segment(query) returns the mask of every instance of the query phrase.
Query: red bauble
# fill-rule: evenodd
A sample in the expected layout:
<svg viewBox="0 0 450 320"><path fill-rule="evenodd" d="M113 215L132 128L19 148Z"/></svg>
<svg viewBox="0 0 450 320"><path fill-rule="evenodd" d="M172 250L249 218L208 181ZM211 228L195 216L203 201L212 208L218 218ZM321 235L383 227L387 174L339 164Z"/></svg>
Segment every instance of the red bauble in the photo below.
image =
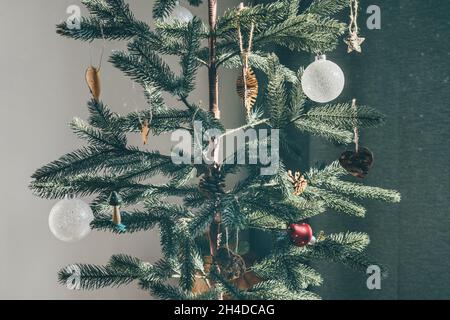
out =
<svg viewBox="0 0 450 320"><path fill-rule="evenodd" d="M301 224L291 224L288 228L288 230L287 230L294 245L299 247L303 247L309 244L313 238L313 231L309 224L303 223Z"/></svg>

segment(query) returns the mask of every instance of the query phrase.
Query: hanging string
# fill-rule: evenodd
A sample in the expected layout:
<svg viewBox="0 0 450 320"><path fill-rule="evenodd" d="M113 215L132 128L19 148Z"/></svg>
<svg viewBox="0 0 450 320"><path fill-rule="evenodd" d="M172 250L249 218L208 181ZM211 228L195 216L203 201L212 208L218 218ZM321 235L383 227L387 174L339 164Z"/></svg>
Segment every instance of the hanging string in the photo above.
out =
<svg viewBox="0 0 450 320"><path fill-rule="evenodd" d="M348 53L355 51L361 53L362 51L361 45L365 40L365 38L359 36L359 29L357 21L358 20L358 16L359 4L358 0L350 0L349 4L350 8L350 14L349 33L348 37L344 40L348 47Z"/></svg>
<svg viewBox="0 0 450 320"><path fill-rule="evenodd" d="M350 19L349 30L350 34L353 33L358 33L359 31L358 24L357 24L359 5L358 0L350 0Z"/></svg>
<svg viewBox="0 0 450 320"><path fill-rule="evenodd" d="M245 7L243 3L240 3L239 7L239 11L237 23L237 29L239 44L241 62L243 67L242 72L244 92L243 96L244 101L244 105L247 111L248 119L250 116L252 106L250 98L248 99L249 95L248 80L249 62L249 58L252 49L253 41L255 26L253 22L251 24L248 43L248 47L246 50L244 47L242 31L241 32L240 16L239 18L240 13Z"/></svg>
<svg viewBox="0 0 450 320"><path fill-rule="evenodd" d="M238 253L239 251L239 229L237 229L236 232L236 239L235 252Z"/></svg>
<svg viewBox="0 0 450 320"><path fill-rule="evenodd" d="M357 120L355 120L354 129L354 136L355 150L357 154L359 151L359 131L358 127ZM355 119L357 118L357 114L358 112L357 108L356 99L353 99L352 102L352 108L354 109L355 115Z"/></svg>
<svg viewBox="0 0 450 320"><path fill-rule="evenodd" d="M98 66L96 69L98 72L101 69L106 45L106 36L105 38L103 27L101 22L99 22L99 27L102 39L103 40L102 43L100 56ZM90 65L93 66L93 59L92 46L89 46L90 58Z"/></svg>
<svg viewBox="0 0 450 320"><path fill-rule="evenodd" d="M225 227L226 241L226 247L228 254L229 258L231 255L229 245L229 231L228 227Z"/></svg>

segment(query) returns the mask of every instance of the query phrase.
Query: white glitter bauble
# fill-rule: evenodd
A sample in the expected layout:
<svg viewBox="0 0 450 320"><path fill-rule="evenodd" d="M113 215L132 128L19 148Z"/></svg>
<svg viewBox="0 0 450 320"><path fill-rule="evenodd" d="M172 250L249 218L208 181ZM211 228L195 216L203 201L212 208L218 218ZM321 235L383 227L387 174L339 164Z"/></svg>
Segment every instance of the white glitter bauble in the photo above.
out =
<svg viewBox="0 0 450 320"><path fill-rule="evenodd" d="M169 15L162 20L166 23L172 23L176 21L178 21L182 23L188 23L193 20L194 16L193 15L188 9L180 5L178 1L177 0L176 5L170 15Z"/></svg>
<svg viewBox="0 0 450 320"><path fill-rule="evenodd" d="M301 80L303 91L310 100L320 103L327 103L337 98L343 91L345 83L345 77L343 71L338 65L331 61L327 60L325 55L321 55L316 58L316 61L309 65L304 72Z"/></svg>
<svg viewBox="0 0 450 320"><path fill-rule="evenodd" d="M55 204L50 213L49 218L49 227L54 236L60 240L66 242L75 242L80 240L87 236L90 232L90 224L93 220L94 216L90 206L81 200L77 199L72 199L67 197Z"/></svg>

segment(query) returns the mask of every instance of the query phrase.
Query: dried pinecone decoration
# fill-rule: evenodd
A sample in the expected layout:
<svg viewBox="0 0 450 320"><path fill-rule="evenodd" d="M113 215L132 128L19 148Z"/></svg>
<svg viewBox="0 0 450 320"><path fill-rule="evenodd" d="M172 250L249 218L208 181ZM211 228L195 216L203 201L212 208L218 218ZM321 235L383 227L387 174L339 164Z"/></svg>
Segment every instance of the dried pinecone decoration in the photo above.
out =
<svg viewBox="0 0 450 320"><path fill-rule="evenodd" d="M225 193L224 189L225 185L224 177L221 171L221 167L218 165L211 165L201 179L199 183L199 189L202 194L206 197L210 199L216 195Z"/></svg>
<svg viewBox="0 0 450 320"><path fill-rule="evenodd" d="M301 173L302 172L295 172L295 174L294 175L290 169L288 172L288 178L294 188L294 195L297 196L301 195L306 189L308 185L308 181L305 178Z"/></svg>
<svg viewBox="0 0 450 320"><path fill-rule="evenodd" d="M247 109L247 113L250 114L253 107L256 101L258 94L258 81L256 76L254 72L251 68L248 68L246 72L245 81L243 75L239 76L236 84L237 92L239 96L244 102ZM246 95L245 89L247 89L247 93Z"/></svg>
<svg viewBox="0 0 450 320"><path fill-rule="evenodd" d="M365 148L359 148L358 152L354 151L347 151L342 154L339 160L342 167L352 175L359 178L365 178L368 174L373 165L374 159L373 153L369 149Z"/></svg>
<svg viewBox="0 0 450 320"><path fill-rule="evenodd" d="M214 256L214 260L220 268L221 274L228 280L234 280L239 278L244 275L246 271L246 267L244 259L240 256L225 247L221 247L217 252L218 253Z"/></svg>

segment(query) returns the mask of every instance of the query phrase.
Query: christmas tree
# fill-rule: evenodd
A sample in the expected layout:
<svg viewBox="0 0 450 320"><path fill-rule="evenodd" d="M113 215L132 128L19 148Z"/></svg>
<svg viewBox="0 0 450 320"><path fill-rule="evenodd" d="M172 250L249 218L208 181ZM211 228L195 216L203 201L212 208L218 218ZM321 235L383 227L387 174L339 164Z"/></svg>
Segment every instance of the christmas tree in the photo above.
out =
<svg viewBox="0 0 450 320"><path fill-rule="evenodd" d="M159 229L163 256L159 261L145 261L126 255L116 255L104 266L78 264L80 288L88 290L139 282L140 287L160 299L313 299L320 298L310 290L323 282L322 276L308 264L313 260L338 262L361 272L378 263L363 253L370 242L368 235L360 232L345 232L333 234L312 231L307 220L330 210L362 218L367 210L356 201L363 198L397 203L401 197L396 191L367 186L354 179L366 177L374 158L368 149L359 147L358 129L382 125L384 116L372 108L351 103L316 104L306 97L322 102L334 99L335 83L321 86L313 71L293 71L281 64L274 50L280 46L291 50L322 54L333 51L346 31L346 24L331 17L348 6L349 0L316 0L300 12L300 0L283 0L248 7L230 8L219 18L217 12L217 0L187 0L188 5L206 7L210 21L203 22L173 0L156 0L152 14L157 26L153 30L144 22L137 20L124 0L82 0L91 15L80 20L80 28L72 28L66 23L59 24L56 31L61 35L82 41L105 40L127 41L127 51L113 51L108 61L142 87L148 104L146 109L122 115L112 112L100 99L100 69L91 66L85 74L93 97L88 103L90 118L86 121L76 119L70 124L73 131L87 142L87 146L65 155L35 172L30 188L39 196L50 199L61 199L68 195L94 198L88 209L71 198L54 210L56 218L62 210L63 221L55 222L54 232L66 232L60 237L70 241L80 238L86 233L79 225L87 221L91 229L121 234ZM356 150L344 152L339 161L300 173L298 140L305 134L321 136L333 143L356 146ZM219 68L237 69L242 73L236 85L247 114L245 126L230 131L220 122L220 115L228 111L226 106L219 106ZM174 147L171 156L130 145L127 141L128 134L142 135L143 144L151 143L150 135L181 131L195 135L200 130L199 139L189 142L189 149ZM238 238L249 230L261 230L271 242L271 253L256 257ZM209 111L190 98L199 68L207 68L209 77ZM251 129L266 133L253 139L246 139L223 157L222 142L231 135ZM262 147L280 157L268 172L264 152L254 153ZM168 55L180 57L180 72L175 72L163 59ZM73 268L65 268L58 274L63 285L73 276ZM165 104L163 93L176 97L180 104L172 108ZM150 179L160 174L167 178L165 184L154 184ZM329 68L339 68L322 57L315 62L327 61ZM239 178L238 183L232 183L230 177Z"/></svg>

